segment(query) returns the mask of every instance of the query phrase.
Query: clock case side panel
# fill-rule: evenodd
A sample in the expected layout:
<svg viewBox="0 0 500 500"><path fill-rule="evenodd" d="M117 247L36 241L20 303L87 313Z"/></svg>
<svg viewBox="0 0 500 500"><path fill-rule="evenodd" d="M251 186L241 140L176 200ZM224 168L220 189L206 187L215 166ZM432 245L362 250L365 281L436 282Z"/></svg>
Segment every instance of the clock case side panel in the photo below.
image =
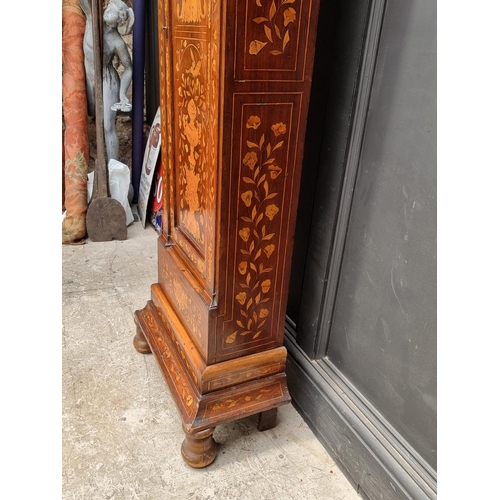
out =
<svg viewBox="0 0 500 500"><path fill-rule="evenodd" d="M272 12L273 0L263 0L258 3L233 0L227 3L223 117L220 184L221 188L218 269L217 279L219 283L216 335L217 362L277 348L283 345L285 318L302 163L313 67L319 2L314 0L297 0L293 3L282 3L271 21L271 15L258 17L260 11L267 13ZM269 41L266 26L277 32L289 34L290 40L282 51Z"/></svg>

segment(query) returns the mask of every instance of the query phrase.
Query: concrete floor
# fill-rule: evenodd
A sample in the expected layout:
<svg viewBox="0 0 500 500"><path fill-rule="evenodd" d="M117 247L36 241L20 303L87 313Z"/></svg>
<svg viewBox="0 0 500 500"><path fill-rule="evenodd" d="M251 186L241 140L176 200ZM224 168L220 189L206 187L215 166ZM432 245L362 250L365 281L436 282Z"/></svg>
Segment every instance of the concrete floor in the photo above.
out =
<svg viewBox="0 0 500 500"><path fill-rule="evenodd" d="M152 355L141 355L132 346L135 329L132 312L143 307L150 296L150 285L156 281L156 232L135 221L128 229L128 240L99 243L90 242L79 246L62 246L62 306L63 328L62 367L63 372L62 417L62 482L63 499L149 499L223 500L286 499L298 500L317 499L355 500L360 498L291 404L278 409L278 427L262 433L257 431L255 416L215 428L214 437L220 449L215 462L203 470L192 469L183 462L179 451L183 436L180 418L161 373Z"/></svg>

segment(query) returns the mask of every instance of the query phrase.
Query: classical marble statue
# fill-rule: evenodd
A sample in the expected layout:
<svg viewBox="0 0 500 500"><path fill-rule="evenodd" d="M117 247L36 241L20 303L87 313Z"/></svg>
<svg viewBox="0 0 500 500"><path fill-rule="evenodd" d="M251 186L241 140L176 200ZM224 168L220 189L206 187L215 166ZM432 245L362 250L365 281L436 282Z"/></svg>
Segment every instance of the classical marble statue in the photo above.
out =
<svg viewBox="0 0 500 500"><path fill-rule="evenodd" d="M126 44L122 36L131 33L134 20L134 12L121 0L110 0L103 14L103 94L104 116L104 129L107 159L118 159L119 144L116 129L116 111L130 112L132 107L126 94L132 82L132 60ZM84 38L84 46L88 112L90 116L94 116L95 103L94 90L94 61L92 31L92 15L91 0L78 0L86 16L86 26ZM115 56L123 66L123 73L120 77L114 65Z"/></svg>

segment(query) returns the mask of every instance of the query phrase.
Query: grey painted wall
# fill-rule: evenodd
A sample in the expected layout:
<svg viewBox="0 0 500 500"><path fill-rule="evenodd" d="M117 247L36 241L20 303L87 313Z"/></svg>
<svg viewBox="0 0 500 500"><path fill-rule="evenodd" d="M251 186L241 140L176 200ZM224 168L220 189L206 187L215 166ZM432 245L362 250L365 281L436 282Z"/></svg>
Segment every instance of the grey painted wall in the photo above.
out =
<svg viewBox="0 0 500 500"><path fill-rule="evenodd" d="M388 0L386 9L351 214L327 354L330 360L340 371L432 467L436 468L436 141L436 2L432 0Z"/></svg>

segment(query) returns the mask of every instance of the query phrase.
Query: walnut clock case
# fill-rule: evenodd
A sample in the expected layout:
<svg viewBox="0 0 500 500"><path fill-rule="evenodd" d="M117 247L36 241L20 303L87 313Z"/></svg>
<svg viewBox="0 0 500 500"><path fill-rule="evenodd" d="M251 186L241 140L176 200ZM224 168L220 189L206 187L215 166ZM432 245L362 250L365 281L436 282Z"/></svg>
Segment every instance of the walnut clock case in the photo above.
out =
<svg viewBox="0 0 500 500"><path fill-rule="evenodd" d="M283 342L286 308L303 149L311 81L319 0L158 0L160 95L164 180L163 227L158 242L158 282L151 286L151 299L134 317L137 328L133 346L141 353L153 352L179 410L186 437L181 447L183 460L192 467L205 467L215 460L217 449L212 434L217 425L260 413L258 427L261 431L275 426L277 407L290 402L285 373L286 352Z"/></svg>

